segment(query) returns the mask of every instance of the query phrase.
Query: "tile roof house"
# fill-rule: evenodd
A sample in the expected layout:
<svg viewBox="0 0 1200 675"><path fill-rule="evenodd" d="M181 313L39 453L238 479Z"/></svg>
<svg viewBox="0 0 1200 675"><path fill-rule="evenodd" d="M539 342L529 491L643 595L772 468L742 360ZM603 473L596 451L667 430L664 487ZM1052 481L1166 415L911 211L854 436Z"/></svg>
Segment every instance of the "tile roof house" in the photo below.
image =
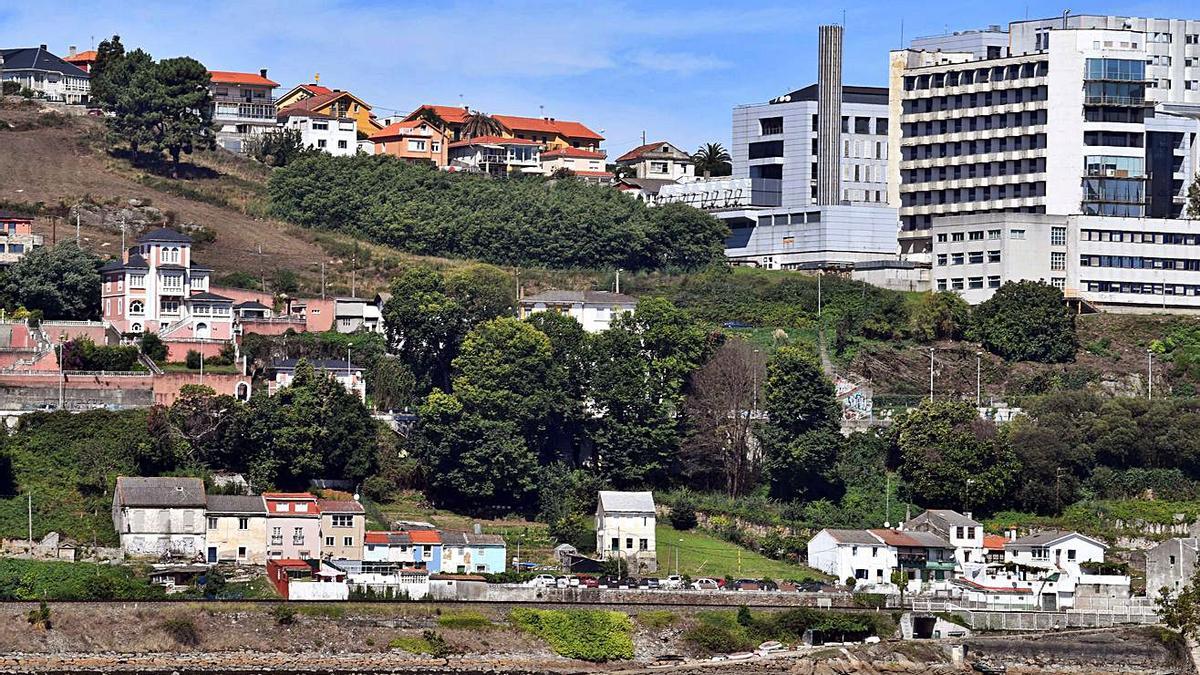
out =
<svg viewBox="0 0 1200 675"><path fill-rule="evenodd" d="M410 161L428 162L440 168L447 165L447 146L449 142L447 131L422 118L394 122L372 133L369 138L373 146L374 155L386 154Z"/></svg>
<svg viewBox="0 0 1200 675"><path fill-rule="evenodd" d="M908 579L906 590L916 592L930 588L946 587L956 568L952 546L935 533L886 529L855 530L841 529L824 529L813 536L808 545L808 564L835 577L840 583L854 578L855 588L875 586L894 589L891 578L892 572L898 570L904 572Z"/></svg>
<svg viewBox="0 0 1200 675"><path fill-rule="evenodd" d="M44 240L42 235L34 234L32 229L34 216L0 209L0 266L10 265L20 260L28 252L43 245Z"/></svg>
<svg viewBox="0 0 1200 675"><path fill-rule="evenodd" d="M276 104L277 108L282 114L285 110L302 111L318 114L323 114L336 119L348 118L354 121L356 131L364 136L368 136L379 130L382 126L377 120L370 105L348 91L333 89L313 83L298 85L277 99Z"/></svg>
<svg viewBox="0 0 1200 675"><path fill-rule="evenodd" d="M957 559L960 565L974 565L983 563L986 552L984 545L984 526L972 518L970 514L963 514L947 509L930 509L903 523L902 530L918 530L936 533L955 547Z"/></svg>
<svg viewBox="0 0 1200 675"><path fill-rule="evenodd" d="M547 150L563 147L569 147L598 150L604 137L578 122L548 118L539 118L497 114L490 116L504 127L503 136L535 141ZM473 111L465 107L433 105L422 105L405 117L406 121L420 118L423 111L433 112L446 123L449 140L454 141L463 139L462 130Z"/></svg>
<svg viewBox="0 0 1200 675"><path fill-rule="evenodd" d="M695 169L690 155L667 141L657 141L642 145L627 152L617 158L616 164L632 171L632 178L664 180L675 182L686 182L695 178Z"/></svg>
<svg viewBox="0 0 1200 675"><path fill-rule="evenodd" d="M365 509L359 501L320 499L318 502L321 514L322 558L330 560L362 560L365 528Z"/></svg>
<svg viewBox="0 0 1200 675"><path fill-rule="evenodd" d="M464 532L442 532L442 556L441 567L444 571L454 573L500 573L505 571L507 563L506 542L501 535Z"/></svg>
<svg viewBox="0 0 1200 675"><path fill-rule="evenodd" d="M653 494L647 491L640 492L600 491L595 515L596 543L597 553L606 559L618 558L629 571L629 575L657 571L656 532L656 512Z"/></svg>
<svg viewBox="0 0 1200 675"><path fill-rule="evenodd" d="M440 531L429 529L410 529L391 531L372 531L365 534L365 548L363 554L363 561L400 563L427 570L432 573L441 571L442 552L442 537Z"/></svg>
<svg viewBox="0 0 1200 675"><path fill-rule="evenodd" d="M452 142L447 145L447 164L451 169L489 174L498 177L504 177L516 174L541 174L540 146L535 140L487 135Z"/></svg>
<svg viewBox="0 0 1200 675"><path fill-rule="evenodd" d="M634 312L638 300L631 296L604 291L580 291L550 290L522 297L519 303L519 316L524 319L539 312L550 311L566 314L576 319L587 332L595 333L607 330L618 315Z"/></svg>
<svg viewBox="0 0 1200 675"><path fill-rule="evenodd" d="M208 495L206 502L206 518L207 524L205 560L210 563L233 562L240 564L265 565L267 540L266 519L266 505L261 495Z"/></svg>
<svg viewBox="0 0 1200 675"><path fill-rule="evenodd" d="M97 52L94 50L88 50L81 52L77 52L75 46L70 46L68 50L68 54L63 60L73 65L90 74L94 66L97 59Z"/></svg>
<svg viewBox="0 0 1200 675"><path fill-rule="evenodd" d="M131 556L160 556L165 554L187 558L195 558L203 554L206 534L205 519L206 497L203 481L198 478L170 477L118 477L113 497L112 520L123 550Z"/></svg>
<svg viewBox="0 0 1200 675"><path fill-rule="evenodd" d="M542 170L545 175L550 175L559 170L567 170L571 172L577 177L588 182L607 184L612 181L613 174L607 170L605 161L606 155L603 151L569 147L559 147L543 151L540 155Z"/></svg>
<svg viewBox="0 0 1200 675"><path fill-rule="evenodd" d="M32 90L36 96L51 101L73 104L87 104L90 93L90 76L87 71L53 54L43 45L36 47L0 49L0 81L15 82L20 86Z"/></svg>
<svg viewBox="0 0 1200 675"><path fill-rule="evenodd" d="M267 559L320 559L322 552L320 507L316 496L306 493L266 493L262 495L267 511Z"/></svg>
<svg viewBox="0 0 1200 675"><path fill-rule="evenodd" d="M218 144L230 151L240 153L245 151L244 143L253 137L276 128L277 112L272 92L280 85L267 77L267 69L262 69L257 73L226 71L210 71L210 90L213 101L213 122L217 127L216 139Z"/></svg>

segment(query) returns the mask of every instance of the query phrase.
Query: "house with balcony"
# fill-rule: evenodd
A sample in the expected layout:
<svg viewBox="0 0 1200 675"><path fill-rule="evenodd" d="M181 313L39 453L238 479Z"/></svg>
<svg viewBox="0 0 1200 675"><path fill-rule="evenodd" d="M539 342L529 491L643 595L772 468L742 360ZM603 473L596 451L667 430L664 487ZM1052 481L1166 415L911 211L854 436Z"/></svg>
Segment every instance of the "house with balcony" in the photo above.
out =
<svg viewBox="0 0 1200 675"><path fill-rule="evenodd" d="M604 137L578 122L546 117L537 118L497 114L491 116L504 127L507 132L503 135L522 140L530 140L537 143L545 150L569 147L594 151L599 151Z"/></svg>
<svg viewBox="0 0 1200 675"><path fill-rule="evenodd" d="M206 499L206 563L229 562L246 565L265 565L267 544L266 505L261 495L208 495Z"/></svg>
<svg viewBox="0 0 1200 675"><path fill-rule="evenodd" d="M448 166L452 169L486 174L497 177L505 177L521 174L541 174L540 144L533 140L495 136L479 136L470 139L453 142L448 145Z"/></svg>
<svg viewBox="0 0 1200 675"><path fill-rule="evenodd" d="M50 101L72 104L87 104L90 93L90 76L88 72L50 52L43 43L37 47L0 49L0 82L14 82L21 87L33 91L35 96Z"/></svg>
<svg viewBox="0 0 1200 675"><path fill-rule="evenodd" d="M10 211L0 210L0 266L10 265L20 260L27 253L33 249L43 245L43 237L32 232L33 217L28 215Z"/></svg>
<svg viewBox="0 0 1200 675"><path fill-rule="evenodd" d="M390 155L411 162L428 162L440 168L447 165L448 130L439 127L422 118L412 120L403 120L391 123L370 135L369 139L373 145L373 153L379 155Z"/></svg>
<svg viewBox="0 0 1200 675"><path fill-rule="evenodd" d="M210 71L210 91L213 102L213 123L217 126L216 140L219 145L230 151L239 153L244 152L243 144L250 138L276 128L278 112L272 92L280 85L267 78L267 69L263 68L257 74L227 71Z"/></svg>
<svg viewBox="0 0 1200 675"><path fill-rule="evenodd" d="M355 119L348 117L337 117L328 114L302 109L296 105L282 110L277 115L278 125L281 129L299 132L301 142L305 147L322 151L335 156L354 156L357 152L358 142Z"/></svg>
<svg viewBox="0 0 1200 675"><path fill-rule="evenodd" d="M947 591L958 567L955 555L955 548L950 543L933 532L892 530L888 529L872 529L868 531L888 547L888 555L893 561L891 570L899 570L905 574L908 580L905 592L912 593Z"/></svg>
<svg viewBox="0 0 1200 675"><path fill-rule="evenodd" d="M162 337L222 340L232 340L233 325L232 299L209 292L211 268L193 262L190 236L165 227L147 232L139 237L136 245L125 251L122 259L109 261L101 267L101 311L103 320L122 333L156 332Z"/></svg>
<svg viewBox="0 0 1200 675"><path fill-rule="evenodd" d="M339 297L334 299L334 314L336 330L341 333L353 333L360 330L377 333L384 333L383 309L385 301L380 293L373 297L362 298L354 297Z"/></svg>
<svg viewBox="0 0 1200 675"><path fill-rule="evenodd" d="M875 588L889 593L897 590L891 579L892 573L897 570L904 572L908 580L904 591L913 593L947 590L956 568L954 549L948 542L930 532L915 532L884 529L859 530L845 529L826 529L817 533L808 543L808 564L835 577L840 584L854 579L854 589Z"/></svg>
<svg viewBox="0 0 1200 675"><path fill-rule="evenodd" d="M366 388L364 371L361 366L342 359L277 359L272 362L269 369L273 376L268 381L268 394L273 396L282 389L291 385L295 379L297 367L302 361L308 363L318 376L324 376L334 379L344 386L348 392L356 396L365 403L366 399Z"/></svg>
<svg viewBox="0 0 1200 675"><path fill-rule="evenodd" d="M560 170L570 171L574 176L586 182L602 184L610 184L613 179L613 174L606 169L606 154L602 151L598 151L567 147L562 147L549 150L543 150L540 154L542 172L548 176Z"/></svg>
<svg viewBox="0 0 1200 675"><path fill-rule="evenodd" d="M322 558L332 560L362 560L365 529L365 509L359 501L320 499L318 503L321 515Z"/></svg>
<svg viewBox="0 0 1200 675"><path fill-rule="evenodd" d="M327 88L315 82L298 85L277 99L276 106L279 112L287 110L308 112L325 115L337 119L352 119L356 135L369 136L382 127L374 114L370 105L348 91Z"/></svg>
<svg viewBox="0 0 1200 675"><path fill-rule="evenodd" d="M636 147L617 158L616 164L627 169L633 178L667 180L678 183L687 182L695 177L695 170L691 156L667 141L657 141Z"/></svg>
<svg viewBox="0 0 1200 675"><path fill-rule="evenodd" d="M979 565L984 564L987 550L984 545L985 532L982 524L974 520L971 513L962 514L948 509L930 509L903 523L901 529L905 531L914 531L931 532L948 542L954 547L956 560L962 566Z"/></svg>
<svg viewBox="0 0 1200 675"><path fill-rule="evenodd" d="M320 558L322 554L320 505L316 497L309 493L264 493L262 497L266 508L266 556L268 560L291 559L307 560Z"/></svg>

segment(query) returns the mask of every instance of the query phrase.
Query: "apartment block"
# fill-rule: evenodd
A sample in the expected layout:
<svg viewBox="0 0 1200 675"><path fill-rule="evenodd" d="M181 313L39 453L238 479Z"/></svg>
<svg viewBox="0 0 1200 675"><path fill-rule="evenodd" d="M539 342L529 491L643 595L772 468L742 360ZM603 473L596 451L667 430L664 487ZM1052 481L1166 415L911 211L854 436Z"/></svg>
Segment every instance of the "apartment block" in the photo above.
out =
<svg viewBox="0 0 1200 675"><path fill-rule="evenodd" d="M900 210L902 253L926 255L934 249L931 232L937 218L976 214L1040 214L1180 218L1188 183L1199 165L1200 105L1188 78L1195 76L1186 64L1200 58L1200 47L1190 35L1197 22L1069 16L1063 19L1010 23L1008 50L998 56L999 37L994 30L986 37L941 36L916 40L912 48L891 52L889 83L892 125L889 131L888 202Z"/></svg>

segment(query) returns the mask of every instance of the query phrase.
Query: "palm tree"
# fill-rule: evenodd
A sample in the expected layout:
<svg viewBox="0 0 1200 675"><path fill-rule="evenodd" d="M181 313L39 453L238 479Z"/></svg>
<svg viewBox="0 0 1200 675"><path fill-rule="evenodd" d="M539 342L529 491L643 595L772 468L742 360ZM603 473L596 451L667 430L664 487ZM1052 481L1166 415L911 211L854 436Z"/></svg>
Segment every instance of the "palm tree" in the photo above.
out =
<svg viewBox="0 0 1200 675"><path fill-rule="evenodd" d="M478 111L473 111L468 116L462 127L462 136L465 138L472 138L482 136L496 136L501 134L504 128L502 124L488 114Z"/></svg>
<svg viewBox="0 0 1200 675"><path fill-rule="evenodd" d="M422 120L439 130L445 130L447 126L446 121L435 111L431 108L427 107L422 107L417 113L416 120Z"/></svg>
<svg viewBox="0 0 1200 675"><path fill-rule="evenodd" d="M714 176L727 176L732 174L731 156L720 143L707 143L699 147L697 151L693 154L692 159L697 174L707 177Z"/></svg>

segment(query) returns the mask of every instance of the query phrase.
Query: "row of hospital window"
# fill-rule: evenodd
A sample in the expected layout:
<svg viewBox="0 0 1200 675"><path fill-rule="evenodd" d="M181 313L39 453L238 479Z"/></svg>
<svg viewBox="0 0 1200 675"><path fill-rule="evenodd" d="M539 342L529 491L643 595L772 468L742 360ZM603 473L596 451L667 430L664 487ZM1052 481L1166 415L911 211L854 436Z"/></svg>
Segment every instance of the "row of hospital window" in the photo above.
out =
<svg viewBox="0 0 1200 675"><path fill-rule="evenodd" d="M1080 267L1103 267L1133 269L1149 269L1195 271L1200 271L1200 259L1177 259L1133 256L1081 255L1080 262Z"/></svg>
<svg viewBox="0 0 1200 675"><path fill-rule="evenodd" d="M964 264L964 260L970 264L980 264L984 262L984 251L974 251L966 254L962 253L947 254L943 253L937 255L937 266L956 265L960 265ZM994 251L988 251L986 257L988 263L997 263L1001 262L1001 251L996 250Z"/></svg>
<svg viewBox="0 0 1200 675"><path fill-rule="evenodd" d="M1085 229L1080 231L1080 241L1087 241L1139 243L1185 245L1195 245L1200 244L1200 235L1162 232L1136 232L1114 231Z"/></svg>
<svg viewBox="0 0 1200 675"><path fill-rule="evenodd" d="M1170 284L1152 283L1104 281L1095 281L1088 280L1081 283L1090 292L1098 292L1153 295L1180 295L1193 296L1200 295L1200 285L1188 284Z"/></svg>
<svg viewBox="0 0 1200 675"><path fill-rule="evenodd" d="M944 279L937 279L937 291L958 290L964 290L964 278L958 278ZM970 277L965 279L965 289L984 289L985 277ZM1001 287L1001 277L996 275L986 277L986 288L995 289ZM1060 289L1065 287L1065 278L1061 277L1051 278L1051 285Z"/></svg>

